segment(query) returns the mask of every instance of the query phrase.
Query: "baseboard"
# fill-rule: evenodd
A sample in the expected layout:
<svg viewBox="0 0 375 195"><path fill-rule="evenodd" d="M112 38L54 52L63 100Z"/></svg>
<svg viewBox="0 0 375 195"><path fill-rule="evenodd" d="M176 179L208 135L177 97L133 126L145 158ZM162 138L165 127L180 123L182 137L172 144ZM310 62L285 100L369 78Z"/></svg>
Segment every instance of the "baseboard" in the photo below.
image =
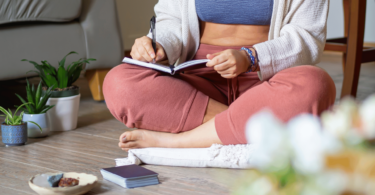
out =
<svg viewBox="0 0 375 195"><path fill-rule="evenodd" d="M373 42L365 42L364 45L366 47L375 47L375 43Z"/></svg>

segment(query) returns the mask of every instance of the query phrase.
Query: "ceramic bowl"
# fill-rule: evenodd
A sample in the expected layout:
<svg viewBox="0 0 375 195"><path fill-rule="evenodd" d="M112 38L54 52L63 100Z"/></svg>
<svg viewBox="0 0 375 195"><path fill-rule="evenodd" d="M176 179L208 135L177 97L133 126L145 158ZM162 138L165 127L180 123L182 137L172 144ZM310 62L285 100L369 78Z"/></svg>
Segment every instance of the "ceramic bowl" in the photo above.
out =
<svg viewBox="0 0 375 195"><path fill-rule="evenodd" d="M86 193L92 189L97 183L98 179L96 176L90 174L82 173L70 172L66 172L68 173L63 173L63 178L71 178L78 179L79 181L79 185L71 187L50 187L47 182L47 177L50 175L54 175L59 173L51 173L39 174L34 176L30 178L29 182L29 186L37 193L40 195L80 195Z"/></svg>

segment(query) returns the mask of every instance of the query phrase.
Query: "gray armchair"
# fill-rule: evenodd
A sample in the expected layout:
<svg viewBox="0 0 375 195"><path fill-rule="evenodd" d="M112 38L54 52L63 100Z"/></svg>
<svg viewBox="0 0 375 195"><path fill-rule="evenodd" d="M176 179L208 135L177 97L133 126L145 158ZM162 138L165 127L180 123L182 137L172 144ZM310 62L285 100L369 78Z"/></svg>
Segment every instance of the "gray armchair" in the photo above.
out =
<svg viewBox="0 0 375 195"><path fill-rule="evenodd" d="M120 28L118 22L115 0L0 0L0 80L15 79L25 77L28 70L35 69L32 65L26 62L21 62L21 59L27 59L35 61L47 60L53 65L57 66L57 62L70 51L76 51L80 55L72 55L67 59L67 63L83 58L96 58L96 61L86 65L87 74L92 92L97 94L93 94L95 100L102 100L101 89L102 80L109 69L119 64L124 54L121 37Z"/></svg>

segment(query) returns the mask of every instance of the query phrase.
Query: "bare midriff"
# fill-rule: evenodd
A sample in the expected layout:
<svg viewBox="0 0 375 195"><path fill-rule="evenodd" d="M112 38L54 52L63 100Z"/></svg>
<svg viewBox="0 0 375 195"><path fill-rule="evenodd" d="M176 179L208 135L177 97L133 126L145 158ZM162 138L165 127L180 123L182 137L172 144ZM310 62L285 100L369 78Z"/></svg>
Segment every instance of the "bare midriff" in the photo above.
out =
<svg viewBox="0 0 375 195"><path fill-rule="evenodd" d="M221 46L248 46L267 41L270 27L269 25L253 25L231 24L220 24L200 21L200 34L201 36L200 43L205 44Z"/></svg>

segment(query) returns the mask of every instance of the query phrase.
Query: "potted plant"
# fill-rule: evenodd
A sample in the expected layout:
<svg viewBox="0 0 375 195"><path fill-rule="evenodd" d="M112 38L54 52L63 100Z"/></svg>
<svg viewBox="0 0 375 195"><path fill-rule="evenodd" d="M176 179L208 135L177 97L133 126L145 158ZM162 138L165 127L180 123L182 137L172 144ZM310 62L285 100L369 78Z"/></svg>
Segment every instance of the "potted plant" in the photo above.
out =
<svg viewBox="0 0 375 195"><path fill-rule="evenodd" d="M79 87L72 85L79 77L85 63L90 63L90 61L96 61L96 59L80 59L77 61L73 62L65 69L65 61L67 56L73 54L79 54L76 52L72 51L65 56L59 63L58 70L46 61L41 61L41 64L31 61L24 59L21 61L27 61L34 65L37 71L33 70L30 72L35 72L39 75L46 87L42 88L45 93L48 88L52 87L52 94L48 101L47 100L47 105L55 105L47 114L48 123L49 123L51 131L66 131L75 129L77 126L77 122L79 106L80 95L79 91Z"/></svg>
<svg viewBox="0 0 375 195"><path fill-rule="evenodd" d="M23 121L33 121L39 124L43 131L40 131L38 126L37 126L32 123L27 124L27 133L28 137L34 138L41 137L45 137L49 134L49 130L46 113L47 111L54 107L54 105L46 105L47 102L51 95L52 91L52 86L42 95L42 85L41 81L36 89L35 89L33 84L31 88L29 82L27 79L27 84L26 89L28 102L24 100L20 95L16 94L16 95L21 101L21 102L25 104L23 119ZM27 105L26 103L31 103Z"/></svg>
<svg viewBox="0 0 375 195"><path fill-rule="evenodd" d="M6 117L4 121L1 125L2 137L2 141L7 147L10 146L16 146L23 145L26 143L27 139L27 122L29 122L39 127L40 131L42 131L42 128L36 123L32 121L23 121L22 119L24 112L22 111L18 116L17 113L24 105L30 104L32 103L26 103L18 107L14 114L13 114L9 108L7 112L7 110L0 106L0 111L4 113L5 118Z"/></svg>

